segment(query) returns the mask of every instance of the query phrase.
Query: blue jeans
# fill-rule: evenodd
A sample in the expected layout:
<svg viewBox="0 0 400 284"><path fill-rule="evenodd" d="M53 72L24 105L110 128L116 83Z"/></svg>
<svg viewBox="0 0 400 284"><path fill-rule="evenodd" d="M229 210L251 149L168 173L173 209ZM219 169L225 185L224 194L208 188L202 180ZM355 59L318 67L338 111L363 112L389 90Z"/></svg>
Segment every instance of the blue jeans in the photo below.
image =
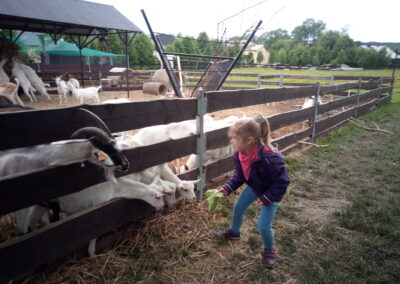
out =
<svg viewBox="0 0 400 284"><path fill-rule="evenodd" d="M259 231L263 239L264 245L265 248L270 250L273 248L274 240L274 234L272 226L272 222L275 216L277 209L279 205L272 203L268 206L264 205L261 206L259 219L258 226ZM243 191L236 202L234 206L231 228L231 232L239 232L241 226L243 222L243 216L248 207L258 198L251 187L247 186Z"/></svg>

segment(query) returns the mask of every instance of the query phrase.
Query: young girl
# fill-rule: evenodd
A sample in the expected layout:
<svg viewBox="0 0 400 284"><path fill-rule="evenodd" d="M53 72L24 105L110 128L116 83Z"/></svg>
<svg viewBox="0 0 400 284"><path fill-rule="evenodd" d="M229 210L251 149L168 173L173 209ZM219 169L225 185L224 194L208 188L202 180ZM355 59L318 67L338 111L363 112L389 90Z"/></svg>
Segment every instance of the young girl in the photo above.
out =
<svg viewBox="0 0 400 284"><path fill-rule="evenodd" d="M240 240L240 230L243 220L243 216L246 210L254 201L258 199L257 204L261 206L258 227L264 243L264 252L263 256L264 264L269 268L273 268L276 264L276 256L273 248L274 240L274 235L272 227L272 223L277 209L282 198L285 193L290 182L284 163L284 158L279 152L275 152L270 143L269 123L261 116L258 116L254 119L250 118L242 119L233 124L229 130L228 135L230 136L232 145L235 152L233 156L235 165L235 171L234 175L219 191L227 195L233 192L244 183L248 185L242 192L234 206L232 221L230 227L215 233L216 236L225 238L231 240ZM262 138L264 138L265 146L263 143Z"/></svg>

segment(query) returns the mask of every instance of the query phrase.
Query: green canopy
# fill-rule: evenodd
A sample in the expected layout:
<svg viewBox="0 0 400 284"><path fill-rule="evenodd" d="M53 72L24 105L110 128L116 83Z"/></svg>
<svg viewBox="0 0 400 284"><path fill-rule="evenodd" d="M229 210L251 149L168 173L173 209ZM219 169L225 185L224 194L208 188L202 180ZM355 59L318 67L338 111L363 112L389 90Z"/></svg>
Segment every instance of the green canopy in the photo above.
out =
<svg viewBox="0 0 400 284"><path fill-rule="evenodd" d="M79 48L75 44L60 40L55 44L53 43L47 44L43 47L37 43L32 42L28 42L24 39L20 39L16 42L20 47L20 52L26 52L33 51L37 53L43 52L49 54L57 55L74 56L79 56ZM104 56L121 57L126 55L104 52L88 48L82 48L82 56Z"/></svg>
<svg viewBox="0 0 400 284"><path fill-rule="evenodd" d="M77 56L81 55L79 53L79 49L75 44L69 43L61 40L54 44L50 44L45 47L46 51L45 52L49 54L62 55ZM125 55L109 53L96 50L87 48L83 48L82 51L82 56L125 56Z"/></svg>

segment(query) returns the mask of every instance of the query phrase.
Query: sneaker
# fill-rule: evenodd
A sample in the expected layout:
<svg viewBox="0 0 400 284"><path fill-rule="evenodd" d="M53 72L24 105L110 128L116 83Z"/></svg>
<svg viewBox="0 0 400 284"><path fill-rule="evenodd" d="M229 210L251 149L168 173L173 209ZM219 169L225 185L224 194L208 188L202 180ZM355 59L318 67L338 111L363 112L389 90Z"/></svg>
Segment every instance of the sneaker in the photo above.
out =
<svg viewBox="0 0 400 284"><path fill-rule="evenodd" d="M264 249L263 260L266 267L272 269L276 264L276 255L273 249L272 250Z"/></svg>
<svg viewBox="0 0 400 284"><path fill-rule="evenodd" d="M222 237L229 240L239 240L240 238L240 232L232 232L230 228L226 228L222 230L214 233L214 235L218 237Z"/></svg>

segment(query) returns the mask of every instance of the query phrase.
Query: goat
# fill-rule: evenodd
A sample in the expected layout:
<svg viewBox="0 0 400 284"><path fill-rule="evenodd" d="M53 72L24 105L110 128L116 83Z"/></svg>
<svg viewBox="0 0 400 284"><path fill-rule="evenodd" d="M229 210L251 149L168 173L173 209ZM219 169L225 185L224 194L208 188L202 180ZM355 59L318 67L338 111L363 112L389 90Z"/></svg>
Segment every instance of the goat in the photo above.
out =
<svg viewBox="0 0 400 284"><path fill-rule="evenodd" d="M12 60L13 64L12 69L12 74L18 79L19 83L23 90L25 94L29 98L31 102L36 101L37 101L34 92L36 91L35 90L32 86L29 80L26 76L21 66L16 57L13 57Z"/></svg>
<svg viewBox="0 0 400 284"><path fill-rule="evenodd" d="M68 91L71 91L72 96L73 95L72 88L68 85L71 85L78 89L79 87L80 89L80 84L78 80L74 78L70 77L69 78L69 79L67 83L68 87Z"/></svg>
<svg viewBox="0 0 400 284"><path fill-rule="evenodd" d="M19 83L18 79L14 78L17 84L16 84L9 82L4 83L0 83L0 95L2 95L8 98L12 103L16 105L18 104L22 106L24 105L24 104L20 98L18 96L18 91Z"/></svg>
<svg viewBox="0 0 400 284"><path fill-rule="evenodd" d="M124 98L117 98L108 100L102 102L102 104L114 104L124 103L128 103L132 102L128 99Z"/></svg>
<svg viewBox="0 0 400 284"><path fill-rule="evenodd" d="M100 166L106 169L112 169L105 172L107 179L116 183L113 169L126 171L129 167L129 162L118 148L115 141L108 128L101 119L89 111L84 109L78 109L88 115L94 120L98 127L86 127L78 130L72 134L72 140L60 141L47 144L21 148L0 152L0 177L3 177L33 170L55 166L66 165L87 161ZM33 209L29 207L15 212L17 226L22 233L26 233L31 229L36 228L36 217L32 215L32 211L41 211L36 208Z"/></svg>
<svg viewBox="0 0 400 284"><path fill-rule="evenodd" d="M0 112L11 112L28 110L32 110L32 108L23 106L24 105L16 104L7 97L2 95L0 95Z"/></svg>
<svg viewBox="0 0 400 284"><path fill-rule="evenodd" d="M127 176L132 179L148 184L153 182L153 179L160 178L158 184L163 187L163 193L167 193L164 198L164 200L170 207L177 202L175 195L177 195L182 198L192 200L197 200L194 191L194 185L199 181L187 181L179 179L168 166L168 163L158 165L154 166L140 172ZM134 136L126 135L120 138L117 142L121 149L133 148L144 145L136 133Z"/></svg>
<svg viewBox="0 0 400 284"><path fill-rule="evenodd" d="M49 101L50 99L50 97L47 92L45 88L45 85L41 79L31 67L23 64L20 64L23 71L25 75L29 80L34 89L36 89L41 95L46 97Z"/></svg>
<svg viewBox="0 0 400 284"><path fill-rule="evenodd" d="M56 77L55 79L57 87L57 89L60 100L59 104L62 104L62 102L67 100L68 91L68 87L66 82L65 81L60 78L62 77Z"/></svg>
<svg viewBox="0 0 400 284"><path fill-rule="evenodd" d="M73 85L72 84L68 84L68 87L71 88L72 91L74 95L77 99L80 99L80 104L83 104L83 101L86 99L91 99L96 103L100 103L99 99L98 92L102 87L103 86L94 87L90 87L82 89L83 88L77 88Z"/></svg>
<svg viewBox="0 0 400 284"><path fill-rule="evenodd" d="M8 61L8 59L3 57L0 62L0 83L5 83L10 82L10 79L6 72L5 72L3 68L4 64Z"/></svg>

